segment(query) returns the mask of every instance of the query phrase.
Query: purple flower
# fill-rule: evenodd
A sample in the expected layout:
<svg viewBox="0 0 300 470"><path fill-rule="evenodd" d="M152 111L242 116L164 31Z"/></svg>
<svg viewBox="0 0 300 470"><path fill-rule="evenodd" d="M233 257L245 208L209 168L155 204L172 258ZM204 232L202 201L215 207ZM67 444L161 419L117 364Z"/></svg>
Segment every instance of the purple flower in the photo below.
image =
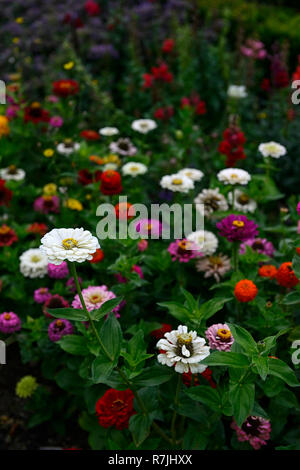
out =
<svg viewBox="0 0 300 470"><path fill-rule="evenodd" d="M59 116L54 116L50 118L49 124L53 127L59 128L60 127L63 125L63 119Z"/></svg>
<svg viewBox="0 0 300 470"><path fill-rule="evenodd" d="M51 212L56 213L60 212L59 211L59 200L58 196L42 196L37 198L34 202L34 210L38 212L43 212L41 213L47 214Z"/></svg>
<svg viewBox="0 0 300 470"><path fill-rule="evenodd" d="M3 333L8 334L13 333L21 329L21 321L19 317L13 312L5 312L0 315L0 331Z"/></svg>
<svg viewBox="0 0 300 470"><path fill-rule="evenodd" d="M77 290L74 278L72 277L66 282L66 286L70 292L75 293L77 292ZM78 276L78 280L80 287L82 284L82 279L79 277Z"/></svg>
<svg viewBox="0 0 300 470"><path fill-rule="evenodd" d="M227 324L218 323L211 326L206 330L205 334L207 339L209 343L209 347L212 349L216 349L220 351L230 351L232 345L234 341L234 339L231 333Z"/></svg>
<svg viewBox="0 0 300 470"><path fill-rule="evenodd" d="M261 417L249 416L240 428L234 420L230 427L235 430L239 441L242 442L248 441L252 447L256 450L260 449L262 445L266 445L268 443L266 441L270 439L271 426L269 421Z"/></svg>
<svg viewBox="0 0 300 470"><path fill-rule="evenodd" d="M194 243L185 239L181 239L183 240L177 240L169 245L168 250L171 256L173 261L177 260L182 263L186 263L190 261L192 259L197 257L202 256L202 253L199 251Z"/></svg>
<svg viewBox="0 0 300 470"><path fill-rule="evenodd" d="M34 299L37 303L41 304L45 303L48 299L50 299L52 295L47 287L42 287L34 291Z"/></svg>
<svg viewBox="0 0 300 470"><path fill-rule="evenodd" d="M235 242L244 242L255 237L258 233L257 229L258 225L253 222L243 215L237 215L231 214L223 219L218 223L216 225L219 230L219 235L226 237L228 241Z"/></svg>
<svg viewBox="0 0 300 470"><path fill-rule="evenodd" d="M298 202L297 207L297 211L300 217L300 202Z"/></svg>
<svg viewBox="0 0 300 470"><path fill-rule="evenodd" d="M68 266L66 261L63 261L60 265L56 265L49 263L48 266L48 274L50 278L58 279L62 279L68 276L69 272Z"/></svg>
<svg viewBox="0 0 300 470"><path fill-rule="evenodd" d="M89 57L92 59L98 59L110 57L115 59L118 58L118 54L119 55L117 51L112 44L102 44L98 45L93 45L90 49L89 53Z"/></svg>
<svg viewBox="0 0 300 470"><path fill-rule="evenodd" d="M51 341L55 342L61 339L63 336L73 334L74 329L72 324L68 320L64 319L58 319L52 322L51 322L48 328L48 335Z"/></svg>
<svg viewBox="0 0 300 470"><path fill-rule="evenodd" d="M254 250L261 254L271 257L273 256L275 250L273 244L266 239L255 238L246 241L242 243L240 247L239 254L244 254L246 251L246 246L249 246Z"/></svg>

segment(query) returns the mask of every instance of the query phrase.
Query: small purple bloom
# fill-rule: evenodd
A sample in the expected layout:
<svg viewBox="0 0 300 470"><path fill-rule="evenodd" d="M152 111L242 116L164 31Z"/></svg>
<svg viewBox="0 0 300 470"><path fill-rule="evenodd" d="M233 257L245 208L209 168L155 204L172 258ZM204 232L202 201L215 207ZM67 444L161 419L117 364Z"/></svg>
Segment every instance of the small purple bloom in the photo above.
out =
<svg viewBox="0 0 300 470"><path fill-rule="evenodd" d="M259 252L257 253L263 254L267 256L272 257L275 251L274 247L272 243L266 239L255 238L253 239L248 240L241 244L239 254L244 254L246 251L246 246L250 246L253 250Z"/></svg>
<svg viewBox="0 0 300 470"><path fill-rule="evenodd" d="M0 315L0 331L3 333L8 334L13 333L21 329L21 321L19 317L13 312L5 312Z"/></svg>
<svg viewBox="0 0 300 470"><path fill-rule="evenodd" d="M46 214L51 213L49 212L58 213L59 211L59 197L57 196L42 196L37 198L34 202L34 210L38 212L40 212Z"/></svg>
<svg viewBox="0 0 300 470"><path fill-rule="evenodd" d="M48 274L50 278L58 279L62 279L68 276L69 272L68 266L66 261L63 261L60 265L56 265L49 263L48 266Z"/></svg>
<svg viewBox="0 0 300 470"><path fill-rule="evenodd" d="M50 323L49 327L48 328L48 335L51 341L55 342L61 339L63 336L73 334L74 329L72 324L68 320L64 319L57 319Z"/></svg>
<svg viewBox="0 0 300 470"><path fill-rule="evenodd" d="M52 118L51 116L49 123L52 127L59 128L62 126L64 121L63 120L60 116L53 116Z"/></svg>
<svg viewBox="0 0 300 470"><path fill-rule="evenodd" d="M269 421L261 417L253 416L249 416L240 428L234 420L230 427L235 430L239 441L242 442L248 441L252 447L256 450L260 449L262 445L266 445L269 438L270 440L271 426Z"/></svg>
<svg viewBox="0 0 300 470"><path fill-rule="evenodd" d="M34 299L36 303L42 304L46 302L52 295L47 287L42 287L34 291Z"/></svg>
<svg viewBox="0 0 300 470"><path fill-rule="evenodd" d="M194 243L185 239L181 239L183 240L177 240L169 245L168 250L171 256L173 261L177 260L182 263L186 263L190 261L191 259L202 256L202 253L199 251Z"/></svg>
<svg viewBox="0 0 300 470"><path fill-rule="evenodd" d="M219 230L219 235L226 237L228 241L233 242L244 242L255 237L258 233L257 229L258 225L253 222L243 215L239 215L231 214L223 219L218 223L216 225Z"/></svg>
<svg viewBox="0 0 300 470"><path fill-rule="evenodd" d="M300 202L298 202L297 207L297 211L300 217Z"/></svg>
<svg viewBox="0 0 300 470"><path fill-rule="evenodd" d="M227 324L218 323L211 326L206 330L205 334L207 339L209 343L209 347L212 349L216 349L220 351L230 351L232 345L234 341L234 339L231 333Z"/></svg>

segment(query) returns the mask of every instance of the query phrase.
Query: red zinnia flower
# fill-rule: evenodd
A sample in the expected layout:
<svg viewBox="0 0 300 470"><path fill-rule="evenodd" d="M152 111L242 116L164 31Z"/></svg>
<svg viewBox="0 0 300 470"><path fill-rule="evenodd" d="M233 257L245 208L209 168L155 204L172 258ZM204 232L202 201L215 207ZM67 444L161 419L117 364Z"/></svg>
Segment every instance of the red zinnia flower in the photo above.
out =
<svg viewBox="0 0 300 470"><path fill-rule="evenodd" d="M173 39L169 38L163 42L162 49L162 51L166 53L171 53L174 47L175 43L175 41Z"/></svg>
<svg viewBox="0 0 300 470"><path fill-rule="evenodd" d="M121 178L120 174L116 171L112 170L107 170L102 173L101 177L101 181L100 190L104 195L108 195L119 194L122 190Z"/></svg>
<svg viewBox="0 0 300 470"><path fill-rule="evenodd" d="M100 139L100 135L96 131L92 130L83 130L82 132L81 130L80 136L87 140L88 141L95 141Z"/></svg>
<svg viewBox="0 0 300 470"><path fill-rule="evenodd" d="M167 106L169 107L161 108L163 107L156 109L156 111L154 113L154 117L157 119L161 120L166 121L171 118L174 114L174 108L171 106Z"/></svg>
<svg viewBox="0 0 300 470"><path fill-rule="evenodd" d="M132 205L132 204L124 202L123 202L116 204L115 209L117 218L122 220L134 218L134 214L133 214L129 216L128 213L129 210Z"/></svg>
<svg viewBox="0 0 300 470"><path fill-rule="evenodd" d="M299 279L296 277L292 268L292 262L286 262L282 263L278 270L276 275L276 279L279 285L289 288L291 288L295 286L299 283Z"/></svg>
<svg viewBox="0 0 300 470"><path fill-rule="evenodd" d="M53 82L52 87L53 85L53 93L58 96L63 97L65 97L77 94L79 90L79 85L77 81L69 79L64 79Z"/></svg>
<svg viewBox="0 0 300 470"><path fill-rule="evenodd" d="M96 251L92 256L94 257L88 261L92 264L94 264L98 263L102 261L104 257L104 252L100 249L96 249Z"/></svg>
<svg viewBox="0 0 300 470"><path fill-rule="evenodd" d="M130 417L135 413L133 406L133 402L134 396L133 392L129 389L124 391L120 391L113 389L108 389L105 393L96 403L96 414L98 418L99 423L102 427L107 428L114 426L117 430L122 430L128 427Z"/></svg>
<svg viewBox="0 0 300 470"><path fill-rule="evenodd" d="M183 373L182 376L182 380L185 386L187 387L191 387L192 383L192 376L193 378L193 386L197 386L200 385L199 379L198 378L198 374L192 374L190 370L188 373ZM212 372L208 367L204 372L200 374L205 380L207 380L212 388L216 388L216 385L212 378Z"/></svg>
<svg viewBox="0 0 300 470"><path fill-rule="evenodd" d="M4 224L0 228L0 247L5 246L9 246L11 245L18 240L18 238L14 230L12 229L8 226Z"/></svg>
<svg viewBox="0 0 300 470"><path fill-rule="evenodd" d="M0 180L0 206L3 205L4 205L8 206L10 201L12 198L13 192L5 186L6 182L5 180L1 179Z"/></svg>
<svg viewBox="0 0 300 470"><path fill-rule="evenodd" d="M43 223L41 223L35 222L28 227L27 230L28 233L38 234L42 237L43 236L47 233L48 229L47 225Z"/></svg>
<svg viewBox="0 0 300 470"><path fill-rule="evenodd" d="M158 340L164 337L164 334L168 332L172 331L172 327L170 324L162 323L162 327L158 329L154 330L151 332L151 336Z"/></svg>
<svg viewBox="0 0 300 470"><path fill-rule="evenodd" d="M100 181L102 172L99 170L97 170L94 174L90 172L90 171L86 169L83 169L78 171L78 175L77 179L78 183L84 186L90 184L94 182Z"/></svg>
<svg viewBox="0 0 300 470"><path fill-rule="evenodd" d="M86 11L89 16L95 16L99 14L100 12L100 8L98 4L92 0L87 0L84 6L84 7Z"/></svg>
<svg viewBox="0 0 300 470"><path fill-rule="evenodd" d="M50 120L50 116L49 112L42 108L39 102L33 102L30 106L26 107L24 113L24 120L27 124L27 122L32 122L36 124L40 122L47 122Z"/></svg>
<svg viewBox="0 0 300 470"><path fill-rule="evenodd" d="M237 126L232 125L224 131L223 136L223 141L220 142L219 147L219 152L226 155L227 159L226 160L226 167L233 167L237 161L246 158L244 151L243 146L246 141L244 134Z"/></svg>

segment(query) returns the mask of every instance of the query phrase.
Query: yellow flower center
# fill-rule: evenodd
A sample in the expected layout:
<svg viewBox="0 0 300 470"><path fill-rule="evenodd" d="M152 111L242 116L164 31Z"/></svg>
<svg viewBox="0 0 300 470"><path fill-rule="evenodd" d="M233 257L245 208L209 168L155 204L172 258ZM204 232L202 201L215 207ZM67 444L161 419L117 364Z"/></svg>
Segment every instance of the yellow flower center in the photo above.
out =
<svg viewBox="0 0 300 470"><path fill-rule="evenodd" d="M230 339L231 338L231 334L230 330L229 330L222 328L217 330L217 335L221 340L225 341Z"/></svg>
<svg viewBox="0 0 300 470"><path fill-rule="evenodd" d="M41 106L39 102L34 102L31 104L31 108L36 109L41 107L39 106Z"/></svg>
<svg viewBox="0 0 300 470"><path fill-rule="evenodd" d="M132 166L131 169L132 172L136 172L140 169L136 166Z"/></svg>
<svg viewBox="0 0 300 470"><path fill-rule="evenodd" d="M67 250L69 250L73 248L78 246L78 241L72 238L67 238L62 241L62 243L63 247Z"/></svg>
<svg viewBox="0 0 300 470"><path fill-rule="evenodd" d="M17 167L14 165L9 165L8 169L8 173L11 174L16 174L17 172Z"/></svg>
<svg viewBox="0 0 300 470"><path fill-rule="evenodd" d="M56 322L56 326L60 327L61 325L62 327L62 323L63 324L61 320L57 320Z"/></svg>
<svg viewBox="0 0 300 470"><path fill-rule="evenodd" d="M245 224L243 221L235 220L232 223L232 225L238 228L243 228Z"/></svg>
<svg viewBox="0 0 300 470"><path fill-rule="evenodd" d="M172 184L175 185L181 185L183 183L182 179L178 178L176 178L172 180Z"/></svg>
<svg viewBox="0 0 300 470"><path fill-rule="evenodd" d="M97 304L97 303L102 301L102 296L99 294L93 294L89 299L91 303L96 304Z"/></svg>
<svg viewBox="0 0 300 470"><path fill-rule="evenodd" d="M183 345L192 343L192 336L189 334L187 333L183 333L178 336L178 344Z"/></svg>
<svg viewBox="0 0 300 470"><path fill-rule="evenodd" d="M40 257L39 255L34 255L31 257L31 261L34 263L35 263L39 262L41 258Z"/></svg>
<svg viewBox="0 0 300 470"><path fill-rule="evenodd" d="M191 242L190 242L186 240L183 240L178 243L178 245L179 249L184 250L184 251L189 249L190 245L191 247Z"/></svg>
<svg viewBox="0 0 300 470"><path fill-rule="evenodd" d="M10 320L11 319L11 315L9 313L5 313L4 315L4 319L6 320Z"/></svg>
<svg viewBox="0 0 300 470"><path fill-rule="evenodd" d="M3 225L0 229L0 234L6 234L10 231L10 227L6 225Z"/></svg>

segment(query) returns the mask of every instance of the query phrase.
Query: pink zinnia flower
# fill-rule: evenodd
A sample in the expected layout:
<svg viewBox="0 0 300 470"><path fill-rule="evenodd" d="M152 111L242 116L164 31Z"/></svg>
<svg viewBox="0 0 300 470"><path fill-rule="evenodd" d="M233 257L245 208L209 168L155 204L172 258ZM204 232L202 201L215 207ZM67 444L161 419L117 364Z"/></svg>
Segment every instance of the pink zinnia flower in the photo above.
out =
<svg viewBox="0 0 300 470"><path fill-rule="evenodd" d="M297 211L300 217L300 202L298 202L297 207Z"/></svg>
<svg viewBox="0 0 300 470"><path fill-rule="evenodd" d="M105 284L101 286L90 286L87 288L82 290L82 295L86 306L88 311L91 311L95 309L99 309L105 302L111 299L116 298L116 296L111 290L110 292ZM77 293L72 303L72 307L78 309L82 309L82 305L78 294ZM119 306L112 310L115 312L117 317L118 317Z"/></svg>
<svg viewBox="0 0 300 470"><path fill-rule="evenodd" d="M8 334L13 333L21 329L21 321L19 317L13 312L5 312L0 315L0 331L3 333Z"/></svg>
<svg viewBox="0 0 300 470"><path fill-rule="evenodd" d="M58 213L59 211L59 200L58 196L42 196L37 198L34 202L34 210L38 212L40 212L46 214L51 213L49 212Z"/></svg>
<svg viewBox="0 0 300 470"><path fill-rule="evenodd" d="M239 215L231 214L223 219L218 223L216 225L219 230L219 235L225 237L228 241L233 242L244 242L255 237L258 233L257 229L258 225L253 222L243 215Z"/></svg>
<svg viewBox="0 0 300 470"><path fill-rule="evenodd" d="M139 240L138 245L138 250L141 252L145 251L146 249L147 251L148 245L148 241L144 239L140 239L142 240Z"/></svg>
<svg viewBox="0 0 300 470"><path fill-rule="evenodd" d="M135 228L136 230L141 236L153 238L158 238L161 234L163 229L163 225L162 224L159 220L153 219L141 219L136 223Z"/></svg>
<svg viewBox="0 0 300 470"><path fill-rule="evenodd" d="M42 304L46 302L52 295L47 287L42 287L34 291L34 299L36 303Z"/></svg>
<svg viewBox="0 0 300 470"><path fill-rule="evenodd" d="M168 250L171 256L173 261L177 260L182 263L185 263L196 257L202 256L201 252L197 250L196 246L197 245L192 242L185 239L181 240L177 240L169 245Z"/></svg>
<svg viewBox="0 0 300 470"><path fill-rule="evenodd" d="M252 447L256 450L260 449L262 445L266 445L269 438L270 440L271 426L269 421L261 417L249 416L246 420L242 425L241 428L233 421L230 427L236 431L237 437L240 442L248 441Z"/></svg>
<svg viewBox="0 0 300 470"><path fill-rule="evenodd" d="M273 245L271 242L264 238L264 239L259 238L255 238L246 241L242 243L240 247L239 254L244 254L246 251L246 246L250 246L254 251L256 251L261 254L271 257L273 256L275 250Z"/></svg>
<svg viewBox="0 0 300 470"><path fill-rule="evenodd" d="M234 339L230 331L228 325L219 323L211 326L206 330L205 334L207 339L209 343L209 347L212 349L216 349L220 351L230 351L232 345L234 341Z"/></svg>
<svg viewBox="0 0 300 470"><path fill-rule="evenodd" d="M69 272L68 266L66 261L63 261L60 265L56 265L49 263L48 266L48 274L50 278L59 279L60 279L64 278L68 276Z"/></svg>
<svg viewBox="0 0 300 470"><path fill-rule="evenodd" d="M51 116L49 123L52 127L59 128L62 126L64 121L63 120L60 116L53 116L52 118Z"/></svg>
<svg viewBox="0 0 300 470"><path fill-rule="evenodd" d="M73 325L68 320L64 319L57 319L49 324L48 330L48 334L49 338L52 342L55 342L59 340L64 336L66 335L73 334L74 330Z"/></svg>

